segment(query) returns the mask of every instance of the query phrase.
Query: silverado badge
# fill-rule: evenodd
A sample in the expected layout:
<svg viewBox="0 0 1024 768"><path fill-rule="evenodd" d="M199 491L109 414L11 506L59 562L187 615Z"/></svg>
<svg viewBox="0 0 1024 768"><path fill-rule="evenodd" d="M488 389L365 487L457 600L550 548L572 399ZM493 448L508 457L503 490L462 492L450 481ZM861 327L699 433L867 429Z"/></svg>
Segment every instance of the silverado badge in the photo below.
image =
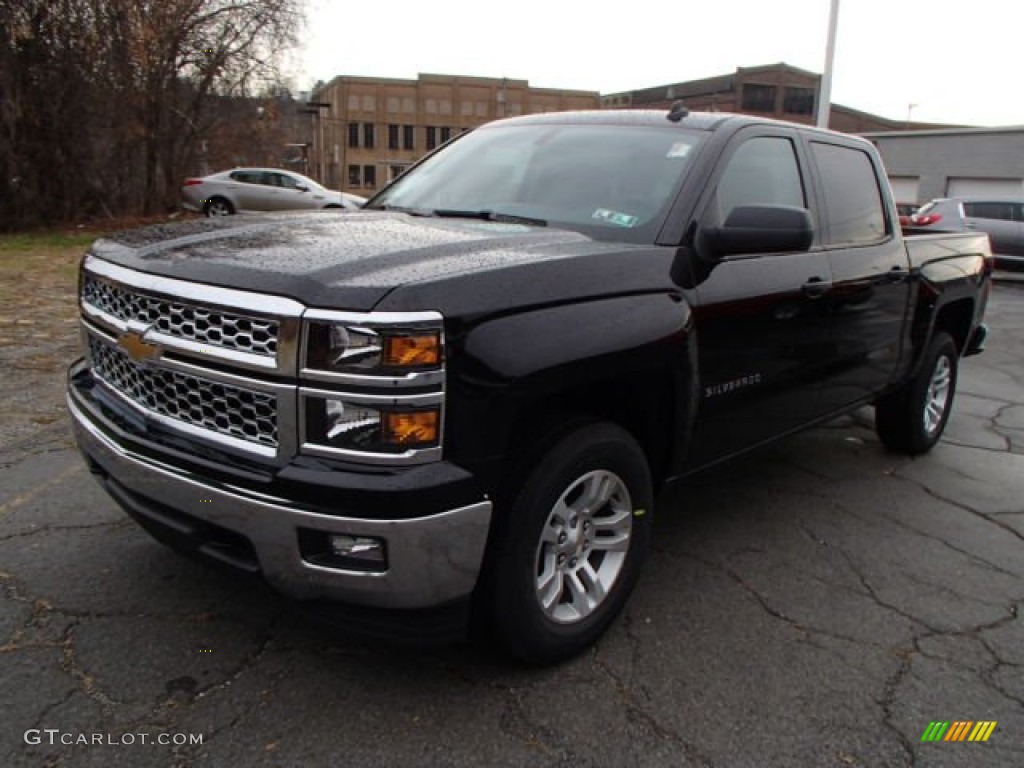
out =
<svg viewBox="0 0 1024 768"><path fill-rule="evenodd" d="M161 354L161 349L158 345L149 343L144 340L144 332L127 331L118 336L118 345L133 361L141 363L158 358Z"/></svg>

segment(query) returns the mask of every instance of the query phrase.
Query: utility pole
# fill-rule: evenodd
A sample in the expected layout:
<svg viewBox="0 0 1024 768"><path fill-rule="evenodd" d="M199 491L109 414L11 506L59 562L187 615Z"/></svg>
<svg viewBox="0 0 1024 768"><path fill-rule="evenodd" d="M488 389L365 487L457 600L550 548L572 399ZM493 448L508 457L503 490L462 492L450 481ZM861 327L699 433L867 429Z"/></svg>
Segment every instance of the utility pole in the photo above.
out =
<svg viewBox="0 0 1024 768"><path fill-rule="evenodd" d="M818 105L816 125L821 128L828 128L830 112L832 79L839 8L839 0L831 0L829 24L824 72L822 77Z"/></svg>

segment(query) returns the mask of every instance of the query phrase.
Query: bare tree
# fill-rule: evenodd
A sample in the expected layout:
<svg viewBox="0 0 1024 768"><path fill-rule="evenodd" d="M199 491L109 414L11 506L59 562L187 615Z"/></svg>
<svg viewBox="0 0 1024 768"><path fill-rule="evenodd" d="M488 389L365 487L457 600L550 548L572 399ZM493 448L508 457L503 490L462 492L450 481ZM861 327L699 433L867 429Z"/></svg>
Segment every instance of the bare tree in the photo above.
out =
<svg viewBox="0 0 1024 768"><path fill-rule="evenodd" d="M202 142L216 133L230 111L222 107L233 99L249 99L279 80L280 55L294 44L302 22L302 0L0 0L0 229L97 214L152 212L174 204L185 169L193 167Z"/></svg>

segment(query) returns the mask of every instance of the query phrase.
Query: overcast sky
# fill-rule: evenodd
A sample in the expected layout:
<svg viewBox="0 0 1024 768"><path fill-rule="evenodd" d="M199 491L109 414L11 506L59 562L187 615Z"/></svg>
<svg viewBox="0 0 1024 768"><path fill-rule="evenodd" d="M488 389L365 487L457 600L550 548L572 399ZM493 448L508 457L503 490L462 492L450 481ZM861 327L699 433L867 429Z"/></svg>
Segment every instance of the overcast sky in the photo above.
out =
<svg viewBox="0 0 1024 768"><path fill-rule="evenodd" d="M738 66L757 66L781 62L819 73L824 69L829 0L631 0L618 3L583 2L579 0L465 0L362 2L347 0L309 0L308 27L294 67L298 88L307 90L315 80L350 75L415 78L418 73L458 74L526 79L534 86L617 92L730 73ZM911 0L841 0L832 102L896 119L906 119L911 108L913 120L981 125L1024 125L1024 92L1020 80L1024 3L1019 0L973 0L957 4Z"/></svg>

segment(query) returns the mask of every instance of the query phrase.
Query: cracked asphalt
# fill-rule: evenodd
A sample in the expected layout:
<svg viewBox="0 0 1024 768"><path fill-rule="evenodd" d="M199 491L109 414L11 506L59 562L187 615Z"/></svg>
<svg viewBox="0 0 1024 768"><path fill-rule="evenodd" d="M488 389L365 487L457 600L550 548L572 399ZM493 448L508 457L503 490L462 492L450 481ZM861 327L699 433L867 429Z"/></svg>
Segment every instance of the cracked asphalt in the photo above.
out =
<svg viewBox="0 0 1024 768"><path fill-rule="evenodd" d="M873 435L870 410L793 438L675 488L658 500L654 551L626 612L594 650L557 668L521 669L478 647L398 649L351 638L300 617L268 588L202 566L162 548L128 520L91 479L71 445L65 419L43 418L5 430L0 457L0 764L6 766L524 766L1022 766L1024 757L1024 285L997 285L988 313L992 331L986 354L964 361L955 411L945 439L930 455L914 460L885 453ZM40 413L61 414L59 372L27 381L5 364L2 391L16 391ZM987 743L920 743L922 733L933 720L996 720L997 727ZM141 744L139 735L202 734L202 744ZM60 744L94 733L115 744ZM39 743L25 743L30 729L40 729Z"/></svg>

